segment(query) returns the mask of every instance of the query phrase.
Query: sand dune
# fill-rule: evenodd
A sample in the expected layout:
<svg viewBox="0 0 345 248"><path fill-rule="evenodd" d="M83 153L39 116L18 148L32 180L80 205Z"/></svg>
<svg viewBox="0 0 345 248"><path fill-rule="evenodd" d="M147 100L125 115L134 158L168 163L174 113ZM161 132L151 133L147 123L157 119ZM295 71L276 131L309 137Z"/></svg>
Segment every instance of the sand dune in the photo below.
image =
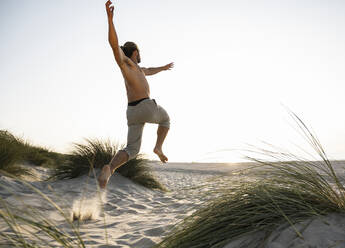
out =
<svg viewBox="0 0 345 248"><path fill-rule="evenodd" d="M153 169L157 178L171 191L167 192L153 191L138 185L115 173L112 177L105 191L98 192L94 178L85 176L74 179L64 180L53 182L30 182L37 188L49 196L73 219L82 219L79 229L87 247L148 248L159 242L171 229L176 224L201 206L207 200L217 195L206 194L214 188L222 177L231 171L241 169L244 165L210 164L194 164L172 163L166 165L156 162L149 164ZM296 236L289 226L283 226L271 235L266 247L272 248L291 247L345 247L345 216L331 215L326 217L313 219L299 224L304 231L303 239ZM0 196L11 204L24 208L29 205L43 213L51 219L60 227L64 228L71 234L70 227L54 207L50 205L40 196L21 182L1 176L0 179L1 185ZM243 237L229 244L225 248L237 247L239 243L256 237ZM11 232L4 223L0 223L0 232Z"/></svg>

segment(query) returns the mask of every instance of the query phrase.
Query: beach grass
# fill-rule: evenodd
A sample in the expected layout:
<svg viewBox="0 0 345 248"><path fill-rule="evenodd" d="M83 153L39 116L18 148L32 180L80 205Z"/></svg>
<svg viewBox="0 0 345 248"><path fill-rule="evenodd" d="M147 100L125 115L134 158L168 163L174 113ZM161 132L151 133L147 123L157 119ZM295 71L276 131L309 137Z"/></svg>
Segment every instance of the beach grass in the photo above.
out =
<svg viewBox="0 0 345 248"><path fill-rule="evenodd" d="M34 177L30 169L24 166L26 164L45 167L51 169L52 174L47 180L55 180L73 178L86 174L92 175L92 169L99 168L110 162L113 157L123 146L119 145L108 140L104 141L96 139L86 139L85 144L79 143L75 143L71 154L63 154L51 151L45 148L33 145L29 142L22 139L5 130L0 130L0 174L5 174L4 172L22 178L26 176ZM144 158L144 156L139 154L135 159L131 160L116 170L116 172L147 188L154 189L167 190L153 175L150 169L147 165L148 160Z"/></svg>
<svg viewBox="0 0 345 248"><path fill-rule="evenodd" d="M319 159L314 161L304 159L289 153L266 149L260 149L250 150L256 155L247 157L260 166L260 170L250 171L247 175L253 174L257 180L245 180L246 173L242 173L241 177L229 176L226 182L222 184L222 188L215 190L218 197L207 203L205 207L197 211L176 226L172 232L156 247L177 248L216 248L224 247L228 244L241 238L246 237L244 242L237 244L238 248L264 247L270 234L280 226L288 223L299 238L303 238L303 230L296 229L295 224L312 217L326 215L330 213L345 213L345 198L344 179L337 174L316 136L310 130L297 116L291 113L307 141L314 149ZM258 159L254 156L267 158Z"/></svg>
<svg viewBox="0 0 345 248"><path fill-rule="evenodd" d="M74 143L74 149L69 156L68 162L56 167L52 176L51 179L63 179L74 178L86 174L93 175L93 169L101 168L106 164L108 164L118 151L122 149L124 146L107 140L103 141L98 139L86 139L84 144L80 143ZM152 189L166 190L164 186L153 176L151 169L147 166L148 160L144 158L144 156L139 154L137 157L129 161L117 169L116 172L129 179L145 187Z"/></svg>
<svg viewBox="0 0 345 248"><path fill-rule="evenodd" d="M0 170L11 174L19 177L22 176L33 176L29 169L21 165L28 164L35 166L41 166L45 167L50 168L57 166L57 165L66 161L66 157L65 155L50 151L45 148L33 145L29 142L19 137L14 136L13 134L8 131L4 130L0 130Z"/></svg>
<svg viewBox="0 0 345 248"><path fill-rule="evenodd" d="M4 130L0 130L0 174L4 175L6 173L10 174L14 176L19 177L26 175L32 175L28 169L24 168L18 164L23 161L23 153L25 152L24 143L18 138L14 136L10 133Z"/></svg>

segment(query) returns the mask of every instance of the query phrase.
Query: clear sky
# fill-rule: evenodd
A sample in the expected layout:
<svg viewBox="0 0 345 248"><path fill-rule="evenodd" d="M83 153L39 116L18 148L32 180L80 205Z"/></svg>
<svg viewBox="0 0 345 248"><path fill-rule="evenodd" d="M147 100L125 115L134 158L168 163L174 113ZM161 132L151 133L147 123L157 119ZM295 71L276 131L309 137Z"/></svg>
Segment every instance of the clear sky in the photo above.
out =
<svg viewBox="0 0 345 248"><path fill-rule="evenodd" d="M176 68L150 77L151 96L168 111L171 119L171 130L163 148L171 161L235 161L242 155L228 151L240 148L247 144L258 145L260 140L280 145L294 151L296 145L304 147L282 105L286 106L295 112L314 129L331 158L345 160L345 69L345 2L341 0L215 0L211 1L195 0L117 0L115 4L114 22L121 45L128 40L136 42L141 49L142 67L161 66L173 61ZM85 138L108 138L125 144L127 135L126 116L126 97L124 83L107 40L107 25L104 1L56 0L0 0L0 129L6 129L33 142L60 152L70 152L72 142L80 142ZM147 124L144 129L142 152L151 155L156 136L156 125Z"/></svg>

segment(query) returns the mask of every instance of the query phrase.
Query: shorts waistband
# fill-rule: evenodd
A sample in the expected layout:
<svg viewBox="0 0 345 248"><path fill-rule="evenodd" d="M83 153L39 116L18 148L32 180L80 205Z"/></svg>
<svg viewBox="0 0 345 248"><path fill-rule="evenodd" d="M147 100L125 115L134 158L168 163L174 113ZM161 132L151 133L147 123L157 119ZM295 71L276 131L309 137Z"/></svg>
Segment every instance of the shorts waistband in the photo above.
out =
<svg viewBox="0 0 345 248"><path fill-rule="evenodd" d="M149 99L151 98L147 97L145 98L144 98L134 101L128 103L128 106L135 106L144 100Z"/></svg>

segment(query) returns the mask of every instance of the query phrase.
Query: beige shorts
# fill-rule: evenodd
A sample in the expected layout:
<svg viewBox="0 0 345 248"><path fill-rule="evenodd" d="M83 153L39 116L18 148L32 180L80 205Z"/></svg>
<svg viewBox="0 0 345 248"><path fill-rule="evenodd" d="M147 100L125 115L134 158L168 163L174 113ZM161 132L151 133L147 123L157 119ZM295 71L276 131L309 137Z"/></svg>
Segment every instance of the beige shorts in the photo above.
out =
<svg viewBox="0 0 345 248"><path fill-rule="evenodd" d="M169 116L165 110L161 106L157 105L156 101L153 99L145 99L135 106L128 106L126 114L127 114L128 133L127 138L127 145L125 149L129 156L129 160L135 158L139 152L141 144L143 130L145 123L152 123L159 124L159 126L163 126L169 128L170 126L170 120Z"/></svg>

